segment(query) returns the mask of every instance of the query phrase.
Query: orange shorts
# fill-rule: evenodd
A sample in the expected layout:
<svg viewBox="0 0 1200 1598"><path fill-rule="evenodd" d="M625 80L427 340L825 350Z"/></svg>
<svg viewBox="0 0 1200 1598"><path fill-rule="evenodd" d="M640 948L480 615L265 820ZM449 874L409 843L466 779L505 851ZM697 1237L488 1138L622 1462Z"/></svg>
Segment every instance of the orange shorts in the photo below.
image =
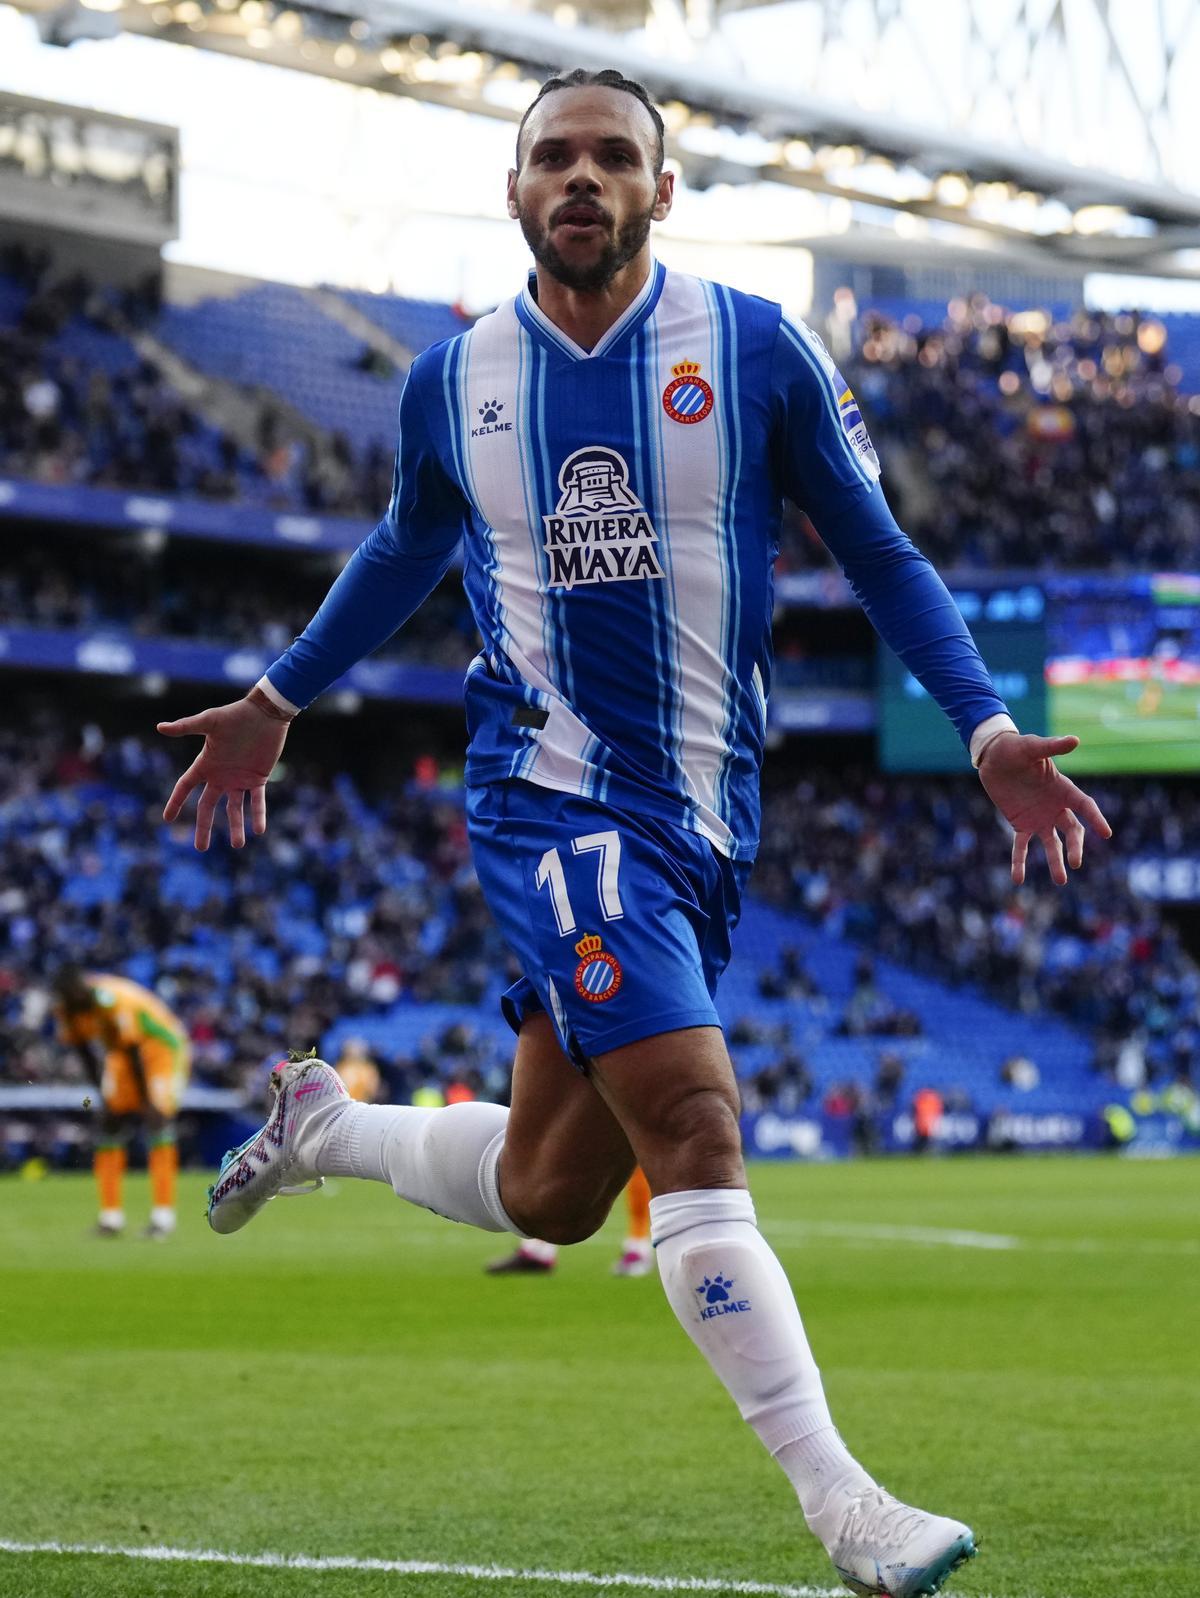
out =
<svg viewBox="0 0 1200 1598"><path fill-rule="evenodd" d="M107 1052L101 1092L105 1107L113 1115L143 1114L152 1109L166 1118L173 1118L177 1113L189 1073L190 1054L185 1043L172 1045L161 1039L151 1038L140 1044L139 1052L147 1092L143 1095L129 1052L126 1048Z"/></svg>

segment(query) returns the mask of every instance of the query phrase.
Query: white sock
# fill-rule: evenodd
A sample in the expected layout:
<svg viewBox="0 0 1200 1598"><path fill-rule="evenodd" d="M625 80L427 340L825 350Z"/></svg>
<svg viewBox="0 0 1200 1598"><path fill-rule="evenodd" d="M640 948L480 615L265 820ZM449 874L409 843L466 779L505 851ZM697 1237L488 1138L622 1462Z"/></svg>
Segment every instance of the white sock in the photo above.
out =
<svg viewBox="0 0 1200 1598"><path fill-rule="evenodd" d="M125 1215L122 1208L101 1208L98 1214L98 1224L109 1228L118 1229L123 1228L125 1224Z"/></svg>
<svg viewBox="0 0 1200 1598"><path fill-rule="evenodd" d="M335 1118L316 1127L317 1141L313 1148L297 1147L297 1156L320 1174L361 1177L389 1183L398 1196L445 1217L489 1231L521 1233L504 1210L499 1194L498 1167L508 1115L507 1107L474 1101L439 1108L384 1106L348 1103Z"/></svg>
<svg viewBox="0 0 1200 1598"><path fill-rule="evenodd" d="M174 1230L176 1225L176 1212L172 1207L164 1206L153 1206L150 1213L150 1221L153 1226L162 1230Z"/></svg>
<svg viewBox="0 0 1200 1598"><path fill-rule="evenodd" d="M870 1485L871 1479L848 1452L835 1429L790 1284L773 1251L756 1228L753 1203L745 1190L716 1189L675 1193L651 1199L652 1236L664 1289L677 1317L763 1443L791 1480L814 1531L833 1489Z"/></svg>

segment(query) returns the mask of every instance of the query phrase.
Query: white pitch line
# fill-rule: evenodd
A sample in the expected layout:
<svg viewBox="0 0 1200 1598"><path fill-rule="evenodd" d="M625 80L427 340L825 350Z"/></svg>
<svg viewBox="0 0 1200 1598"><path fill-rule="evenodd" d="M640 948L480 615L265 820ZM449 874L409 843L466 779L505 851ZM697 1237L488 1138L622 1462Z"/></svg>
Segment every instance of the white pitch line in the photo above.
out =
<svg viewBox="0 0 1200 1598"><path fill-rule="evenodd" d="M218 1550L16 1541L0 1539L0 1553L77 1555L124 1558L154 1562L210 1564L294 1571L349 1571L459 1577L481 1581L538 1582L599 1589L626 1588L665 1593L745 1594L760 1598L848 1598L844 1589L701 1577L657 1577L643 1574L558 1571L484 1565L337 1556L314 1556L267 1553L244 1555Z"/></svg>
<svg viewBox="0 0 1200 1598"><path fill-rule="evenodd" d="M760 1224L763 1231L782 1235L839 1237L994 1250L1011 1250L1022 1246L1022 1240L1015 1236L954 1229L864 1223L785 1220L781 1221L763 1220Z"/></svg>
<svg viewBox="0 0 1200 1598"><path fill-rule="evenodd" d="M1200 1239L1158 1240L1151 1239L1035 1238L952 1229L867 1223L764 1219L759 1223L763 1232L784 1238L825 1237L844 1240L849 1243L884 1242L910 1243L923 1246L965 1247L997 1251L1018 1250L1035 1252L1097 1254L1114 1252L1127 1256L1143 1255L1188 1256L1200 1253Z"/></svg>

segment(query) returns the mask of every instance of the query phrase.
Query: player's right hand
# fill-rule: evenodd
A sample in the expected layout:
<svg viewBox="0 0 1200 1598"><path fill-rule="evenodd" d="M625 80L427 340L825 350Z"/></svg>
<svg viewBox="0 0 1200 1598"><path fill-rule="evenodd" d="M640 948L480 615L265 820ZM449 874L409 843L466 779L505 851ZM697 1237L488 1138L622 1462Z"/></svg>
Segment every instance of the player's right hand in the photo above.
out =
<svg viewBox="0 0 1200 1598"><path fill-rule="evenodd" d="M157 730L168 737L204 736L204 748L176 783L162 814L168 824L178 819L192 790L201 788L197 809L194 839L196 850L206 851L211 840L215 811L222 797L225 801L230 841L234 848L241 848L246 841L244 803L249 794L252 831L260 836L266 829L266 783L281 754L288 731L288 719L273 714L247 698L176 720L158 723Z"/></svg>

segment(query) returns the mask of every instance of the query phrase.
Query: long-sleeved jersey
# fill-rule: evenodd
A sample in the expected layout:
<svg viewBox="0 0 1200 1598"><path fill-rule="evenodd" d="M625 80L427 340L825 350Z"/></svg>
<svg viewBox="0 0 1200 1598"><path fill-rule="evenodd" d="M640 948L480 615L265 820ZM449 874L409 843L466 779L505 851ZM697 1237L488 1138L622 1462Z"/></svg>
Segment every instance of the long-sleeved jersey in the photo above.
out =
<svg viewBox="0 0 1200 1598"><path fill-rule="evenodd" d="M854 397L818 337L774 304L654 264L638 297L591 351L575 345L538 307L533 276L522 294L414 362L402 398L394 489L386 515L348 564L308 629L266 675L280 698L300 708L400 626L446 572L461 541L466 591L484 646L467 674L468 783L516 778L642 811L700 833L732 858L752 858L758 842L758 785L771 674L772 573L785 495L805 510L842 565L876 627L950 715L965 742L978 722L1005 710L960 616L937 575L894 522L878 485L879 465Z"/></svg>

